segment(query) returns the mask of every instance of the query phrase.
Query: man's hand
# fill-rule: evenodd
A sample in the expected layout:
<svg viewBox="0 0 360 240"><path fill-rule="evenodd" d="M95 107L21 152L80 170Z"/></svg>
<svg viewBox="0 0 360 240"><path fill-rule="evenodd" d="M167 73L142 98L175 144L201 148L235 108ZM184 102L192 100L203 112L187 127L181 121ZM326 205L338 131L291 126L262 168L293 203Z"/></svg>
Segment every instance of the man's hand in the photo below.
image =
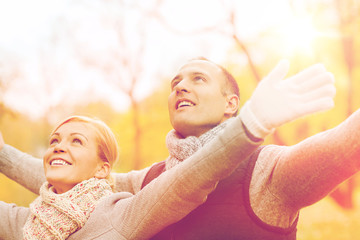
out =
<svg viewBox="0 0 360 240"><path fill-rule="evenodd" d="M334 85L334 78L332 74L326 70L322 64L316 64L291 77L283 80L287 73L289 68L289 62L283 59L270 73L270 74L261 81L255 90L249 101L245 103L244 107L241 109L240 116L245 125L255 137L263 138L275 129L285 123L313 113L330 109L334 106L333 98L336 92Z"/></svg>

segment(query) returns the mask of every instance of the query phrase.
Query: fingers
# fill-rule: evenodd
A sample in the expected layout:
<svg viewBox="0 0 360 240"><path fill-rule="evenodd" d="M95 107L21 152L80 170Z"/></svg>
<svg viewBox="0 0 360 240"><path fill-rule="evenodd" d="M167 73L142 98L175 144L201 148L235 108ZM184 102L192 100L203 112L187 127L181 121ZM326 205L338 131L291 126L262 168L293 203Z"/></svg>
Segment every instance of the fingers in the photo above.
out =
<svg viewBox="0 0 360 240"><path fill-rule="evenodd" d="M293 84L300 84L306 81L310 80L319 75L327 72L326 69L323 64L315 64L298 73L290 78Z"/></svg>
<svg viewBox="0 0 360 240"><path fill-rule="evenodd" d="M331 99L332 103L333 101L333 99L336 93L336 88L332 85L327 85L313 90L305 94L298 95L298 97L302 99L301 103L302 102L304 104L311 105L321 99Z"/></svg>
<svg viewBox="0 0 360 240"><path fill-rule="evenodd" d="M333 98L329 97L325 97L325 98L318 99L314 101L310 104L302 103L301 105L303 106L299 109L301 109L304 111L300 114L304 115L307 115L319 112L328 110L334 107L334 103Z"/></svg>
<svg viewBox="0 0 360 240"><path fill-rule="evenodd" d="M335 81L334 78L333 74L329 72L325 72L325 73L320 74L308 81L302 82L304 83L299 84L299 89L303 90L304 91L309 91L309 90L318 88L322 86L329 85L333 85Z"/></svg>
<svg viewBox="0 0 360 240"><path fill-rule="evenodd" d="M334 86L334 82L335 82L333 74L329 72L326 72L319 74L316 76L311 78L307 81L302 82L297 84L293 84L292 82L288 82L289 86L293 92L300 93L298 94L303 94L314 90L317 89L328 86L329 87Z"/></svg>
<svg viewBox="0 0 360 240"><path fill-rule="evenodd" d="M271 82L271 83L280 81L285 77L288 72L290 63L289 62L289 61L284 59L284 60L279 61L279 62L268 75L266 78L266 81Z"/></svg>

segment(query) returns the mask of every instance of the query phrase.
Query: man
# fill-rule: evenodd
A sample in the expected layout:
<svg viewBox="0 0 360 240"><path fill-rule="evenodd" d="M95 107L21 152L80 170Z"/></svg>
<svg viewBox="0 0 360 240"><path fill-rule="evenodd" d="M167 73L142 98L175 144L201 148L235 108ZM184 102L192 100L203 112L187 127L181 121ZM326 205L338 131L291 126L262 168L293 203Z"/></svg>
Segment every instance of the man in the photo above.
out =
<svg viewBox="0 0 360 240"><path fill-rule="evenodd" d="M234 174L219 183L217 188L208 198L206 202L182 220L159 233L153 239L295 239L297 218L300 209L317 201L323 197L340 182L357 172L360 147L356 140L359 136L358 111L346 121L336 128L310 138L292 147L278 146L264 146L241 164ZM166 136L170 155L168 159L147 169L116 175L116 189L135 193L158 175L190 156L222 131L239 109L239 99L237 87L232 78L222 67L204 59L195 59L184 65L172 81L172 92L168 98L170 119L174 129ZM259 85L250 99L241 110L240 117L251 140L262 139L275 128L296 118L331 107L334 94L333 77L318 65L311 67L289 79L282 80L288 69L287 63L281 62ZM35 177L32 184L24 180L24 175L34 175L37 160L6 145L0 154L0 171L36 192L42 181L40 177Z"/></svg>

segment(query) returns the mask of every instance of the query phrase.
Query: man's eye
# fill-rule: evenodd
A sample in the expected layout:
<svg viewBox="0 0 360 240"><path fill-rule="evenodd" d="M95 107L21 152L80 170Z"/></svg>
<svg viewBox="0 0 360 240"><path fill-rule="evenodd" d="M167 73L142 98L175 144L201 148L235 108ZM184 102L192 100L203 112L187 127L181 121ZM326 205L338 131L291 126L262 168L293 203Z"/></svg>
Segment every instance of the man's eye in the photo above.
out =
<svg viewBox="0 0 360 240"><path fill-rule="evenodd" d="M174 89L177 85L179 82L180 81L173 81L171 84L171 89Z"/></svg>
<svg viewBox="0 0 360 240"><path fill-rule="evenodd" d="M200 81L205 81L205 79L204 78L200 76L196 76L194 79L194 80L198 81L202 80Z"/></svg>

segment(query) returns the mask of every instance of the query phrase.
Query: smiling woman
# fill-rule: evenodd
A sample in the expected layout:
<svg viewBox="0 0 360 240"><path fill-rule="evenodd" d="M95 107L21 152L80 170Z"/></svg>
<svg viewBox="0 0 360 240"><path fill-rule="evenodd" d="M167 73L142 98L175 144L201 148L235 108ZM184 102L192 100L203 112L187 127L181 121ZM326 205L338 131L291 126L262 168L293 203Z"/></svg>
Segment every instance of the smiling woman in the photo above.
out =
<svg viewBox="0 0 360 240"><path fill-rule="evenodd" d="M101 121L81 116L74 116L64 120L58 125L50 136L49 147L44 156L43 160L44 170L47 182L42 187L40 191L40 197L35 200L30 207L31 211L24 227L24 239L32 239L36 236L65 239L80 227L84 225L90 214L95 208L97 202L101 199L112 194L112 190L106 179L110 175L110 171L118 156L118 149L116 140L114 135L108 126Z"/></svg>
<svg viewBox="0 0 360 240"><path fill-rule="evenodd" d="M103 179L108 177L111 169L117 159L118 152L116 140L110 129L106 125L99 121L93 120L83 117L70 117L60 124L51 135L50 140L50 145L44 156L44 161L43 161L46 179L53 186L56 193L62 193L69 190L79 183L92 177ZM102 135L98 132L102 130L108 137L107 141L100 141ZM111 153L105 156L104 152Z"/></svg>

